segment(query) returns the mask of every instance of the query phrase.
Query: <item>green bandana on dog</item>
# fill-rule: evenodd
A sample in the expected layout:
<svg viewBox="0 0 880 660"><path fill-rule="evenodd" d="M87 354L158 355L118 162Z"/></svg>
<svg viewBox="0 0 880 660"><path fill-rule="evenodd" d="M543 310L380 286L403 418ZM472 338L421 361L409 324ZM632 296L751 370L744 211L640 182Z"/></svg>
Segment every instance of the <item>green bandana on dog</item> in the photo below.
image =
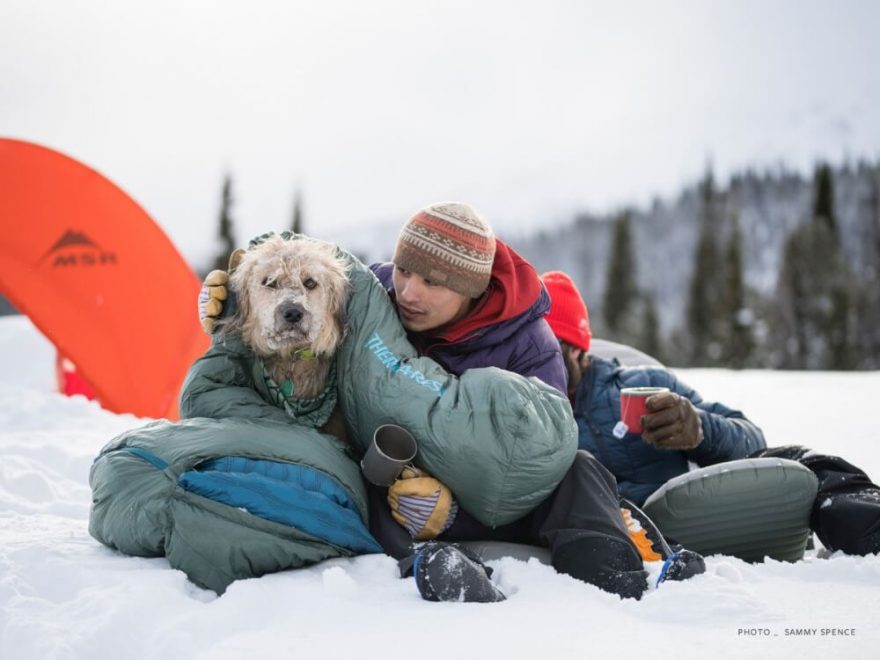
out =
<svg viewBox="0 0 880 660"><path fill-rule="evenodd" d="M317 396L309 400L294 399L293 382L287 379L279 385L268 373L262 361L258 358L254 364L254 375L260 378L255 378L262 395L277 406L284 409L289 416L298 422L318 429L327 422L336 404L337 398L337 374L335 361L331 362L325 389ZM265 389L259 387L261 379Z"/></svg>

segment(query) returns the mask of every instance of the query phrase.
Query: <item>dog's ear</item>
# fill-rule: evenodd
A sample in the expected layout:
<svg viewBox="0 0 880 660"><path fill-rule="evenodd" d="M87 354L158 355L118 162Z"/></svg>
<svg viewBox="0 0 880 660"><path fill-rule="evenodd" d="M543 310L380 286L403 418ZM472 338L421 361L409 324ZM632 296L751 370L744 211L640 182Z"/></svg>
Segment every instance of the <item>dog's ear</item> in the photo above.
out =
<svg viewBox="0 0 880 660"><path fill-rule="evenodd" d="M248 284L257 260L248 258L248 253L237 249L233 254L236 258L236 264L230 276L228 284L231 291L235 294L237 303L235 312L230 316L219 321L218 332L222 335L237 333L241 333L245 322L250 316L250 294ZM232 264L232 256L229 263Z"/></svg>
<svg viewBox="0 0 880 660"><path fill-rule="evenodd" d="M239 265L246 254L245 250L241 248L236 248L231 254L229 259L227 272L231 273L234 272Z"/></svg>
<svg viewBox="0 0 880 660"><path fill-rule="evenodd" d="M325 323L312 345L312 350L318 355L332 355L338 347L343 338L346 319L346 307L350 291L350 285L348 277L348 265L344 259L336 256L336 250L334 246L329 252L326 262L327 270L325 279L323 283L327 290L326 297L326 306L331 322Z"/></svg>

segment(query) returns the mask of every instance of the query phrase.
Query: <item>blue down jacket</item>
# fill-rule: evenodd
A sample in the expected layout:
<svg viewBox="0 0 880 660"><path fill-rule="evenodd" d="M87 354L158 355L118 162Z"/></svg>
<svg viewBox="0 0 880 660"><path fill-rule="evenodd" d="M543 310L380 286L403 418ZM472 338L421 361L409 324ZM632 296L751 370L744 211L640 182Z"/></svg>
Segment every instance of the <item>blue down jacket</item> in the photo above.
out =
<svg viewBox="0 0 880 660"><path fill-rule="evenodd" d="M704 466L745 457L766 446L762 431L742 414L719 403L705 402L697 392L680 381L669 371L661 367L621 367L618 362L591 356L591 364L577 390L574 409L579 435L579 448L593 453L616 477L621 495L639 505L652 493L668 480L688 471L688 460ZM621 439L615 438L611 432L620 418L620 389L627 387L643 387L647 386L667 387L672 391L689 399L698 411L704 435L702 443L695 449L688 451L661 450L643 441L640 434L628 433Z"/></svg>

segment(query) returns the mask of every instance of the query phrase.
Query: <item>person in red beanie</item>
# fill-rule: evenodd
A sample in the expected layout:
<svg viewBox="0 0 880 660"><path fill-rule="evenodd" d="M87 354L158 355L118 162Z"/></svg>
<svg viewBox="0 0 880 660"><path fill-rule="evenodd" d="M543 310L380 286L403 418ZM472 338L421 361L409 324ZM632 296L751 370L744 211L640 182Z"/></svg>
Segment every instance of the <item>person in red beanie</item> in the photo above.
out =
<svg viewBox="0 0 880 660"><path fill-rule="evenodd" d="M579 447L593 453L615 475L622 496L639 505L667 479L687 471L688 461L703 465L742 458L766 447L762 432L739 412L717 404L708 404L693 390L679 381L665 368L624 368L617 363L589 354L591 336L587 306L571 278L563 272L553 271L541 276L551 299L550 313L545 317L559 341L569 376L568 392L579 426ZM670 391L648 397L647 406L651 412L642 418L643 433L620 433L619 394L622 387L667 387Z"/></svg>
<svg viewBox="0 0 880 660"><path fill-rule="evenodd" d="M820 485L809 524L826 548L861 555L880 551L880 489L864 472L839 457L822 455L797 445L767 448L762 431L740 412L718 403L707 402L693 389L676 378L668 369L656 366L624 367L616 360L608 360L589 353L592 338L587 307L570 276L556 270L541 276L552 302L549 314L545 317L559 341L569 376L568 391L579 430L579 448L591 452L615 476L621 496L639 506L666 481L689 471L689 461L703 466L749 457L774 457L796 460L816 474ZM647 398L648 414L642 417L642 434L632 433L620 425L620 389L626 387L665 386L669 391Z"/></svg>
<svg viewBox="0 0 880 660"><path fill-rule="evenodd" d="M584 372L589 364L589 350L592 336L589 321L589 315L587 307L570 277L561 271L551 271L540 276L551 299L551 308L545 318L559 341L568 377L567 389L570 400L574 402L576 390Z"/></svg>

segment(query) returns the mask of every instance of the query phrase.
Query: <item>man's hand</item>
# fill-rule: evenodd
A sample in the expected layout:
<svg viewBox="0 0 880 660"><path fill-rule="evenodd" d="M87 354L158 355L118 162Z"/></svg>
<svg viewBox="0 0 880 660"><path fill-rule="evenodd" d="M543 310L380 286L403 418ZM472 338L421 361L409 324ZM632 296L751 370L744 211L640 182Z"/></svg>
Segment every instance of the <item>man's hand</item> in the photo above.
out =
<svg viewBox="0 0 880 660"><path fill-rule="evenodd" d="M452 524L459 508L449 489L437 479L418 469L406 467L400 477L389 487L387 499L393 518L406 529L415 540L420 541L434 539Z"/></svg>
<svg viewBox="0 0 880 660"><path fill-rule="evenodd" d="M661 449L678 450L686 450L696 448L704 440L701 422L696 410L688 399L672 392L664 392L647 398L646 405L650 413L642 416L643 439Z"/></svg>
<svg viewBox="0 0 880 660"><path fill-rule="evenodd" d="M208 334L213 334L218 320L222 317L225 304L228 297L228 291L227 287L229 276L239 264L245 253L244 249L235 249L230 256L228 267L228 271L214 270L207 275L200 290L198 302L199 318L203 331Z"/></svg>
<svg viewBox="0 0 880 660"><path fill-rule="evenodd" d="M228 282L228 273L219 269L209 272L202 285L199 295L199 319L203 330L208 334L212 334L216 323L222 313L224 302L227 298L228 294L226 286Z"/></svg>

